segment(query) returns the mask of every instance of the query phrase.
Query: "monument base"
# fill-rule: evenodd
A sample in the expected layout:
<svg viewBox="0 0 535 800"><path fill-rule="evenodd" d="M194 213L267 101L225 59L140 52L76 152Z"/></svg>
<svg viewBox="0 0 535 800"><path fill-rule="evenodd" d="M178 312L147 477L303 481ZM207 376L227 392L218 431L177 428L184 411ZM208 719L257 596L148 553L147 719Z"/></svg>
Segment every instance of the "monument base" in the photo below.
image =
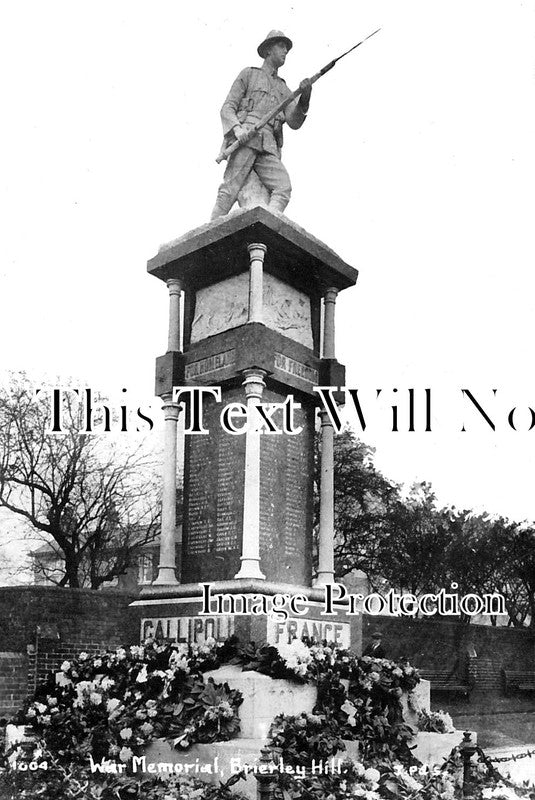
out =
<svg viewBox="0 0 535 800"><path fill-rule="evenodd" d="M223 642L234 634L243 642L279 644L306 637L317 642L326 641L360 654L362 644L362 616L348 616L348 605L340 603L334 606L334 613L326 613L325 594L322 588L270 582L253 579L242 579L199 584L184 584L177 586L152 585L142 591L140 599L130 605L139 620L141 642L151 638L184 643L201 644L210 638Z"/></svg>
<svg viewBox="0 0 535 800"><path fill-rule="evenodd" d="M254 765L258 763L273 720L278 714L297 715L304 712L311 713L316 702L317 691L315 686L310 684L299 685L290 681L274 679L253 671L242 671L239 666L229 665L206 673L206 678L211 677L217 682L226 682L232 688L242 692L244 699L238 711L240 718L240 737L227 742L194 745L185 752L174 749L172 740L158 739L146 748L140 768L167 777L175 775L195 777L212 784L223 783L245 767L249 767L248 775L235 786L236 790L253 800L257 798L257 782L254 776ZM414 756L425 765L440 766L449 755L452 749L462 741L462 732L456 731L446 734L417 732L414 723L416 713L412 711L406 694L401 699L405 721L416 730L411 745ZM336 770L345 759L360 762L359 741L344 740L345 748L325 763L324 768ZM429 681L421 681L417 688L417 700L420 707L429 710ZM472 741L477 741L476 733L472 733ZM279 767L285 770L284 759Z"/></svg>
<svg viewBox="0 0 535 800"><path fill-rule="evenodd" d="M227 683L232 689L239 690L244 698L238 709L240 721L240 739L265 738L275 717L281 714L298 715L304 712L311 714L317 700L317 690L315 685L310 683L300 684L282 679L275 679L254 671L242 671L240 666L228 665L205 673L205 681L212 677L216 684Z"/></svg>

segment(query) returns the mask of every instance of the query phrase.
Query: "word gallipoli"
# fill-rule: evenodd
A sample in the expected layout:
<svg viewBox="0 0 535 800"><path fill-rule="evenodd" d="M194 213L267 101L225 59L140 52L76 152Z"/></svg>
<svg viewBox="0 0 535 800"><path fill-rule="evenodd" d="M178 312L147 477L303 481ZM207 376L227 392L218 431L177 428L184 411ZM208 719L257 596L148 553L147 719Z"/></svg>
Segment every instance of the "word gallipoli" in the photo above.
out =
<svg viewBox="0 0 535 800"><path fill-rule="evenodd" d="M326 412L335 431L339 433L345 427L339 406L345 404L349 414L353 415L355 425L363 431L370 427L386 427L393 432L432 431L432 388L380 389L369 390L334 386L315 386L312 391L318 395L318 409ZM98 392L90 388L56 387L50 390L50 406L49 433L66 433L69 427L64 420L64 405L69 397L79 403L80 418L79 433L129 432L136 423L135 431L139 432L154 429L154 422L148 409L134 408L125 402L115 405L102 401ZM454 400L440 403L450 413L455 412L455 427L462 432L470 430L485 430L495 432L502 429L517 431L532 431L535 427L535 409L528 405L512 404L505 401L496 388L477 393L467 389L458 389L454 395ZM296 414L302 407L290 393L283 402L275 403L260 402L251 407L239 402L231 402L222 406L219 418L221 428L230 435L244 435L251 427L263 434L298 435L304 430L296 422ZM222 403L222 391L220 386L174 386L173 401L179 403L186 413L185 434L209 435L205 414L207 402ZM39 396L47 390L36 388L35 397ZM124 388L120 391L124 398L128 390ZM453 408L457 399L459 408Z"/></svg>
<svg viewBox="0 0 535 800"><path fill-rule="evenodd" d="M447 616L456 616L462 614L469 616L483 615L490 616L505 613L505 601L503 596L497 593L480 595L472 594L462 595L442 589L437 593L428 593L417 596L410 594L401 594L391 590L384 595L373 593L365 595L358 593L348 593L346 588L340 584L329 584L322 587L324 592L322 615L336 615L341 612L348 616L389 614L399 616L413 616L417 611L424 616L433 616L437 614ZM268 615L285 621L291 616L305 616L309 609L309 599L303 594L276 594L272 596L261 594L228 594L212 592L213 583L207 582L199 584L202 589L202 608L199 615ZM458 588L458 584L452 583L452 590Z"/></svg>

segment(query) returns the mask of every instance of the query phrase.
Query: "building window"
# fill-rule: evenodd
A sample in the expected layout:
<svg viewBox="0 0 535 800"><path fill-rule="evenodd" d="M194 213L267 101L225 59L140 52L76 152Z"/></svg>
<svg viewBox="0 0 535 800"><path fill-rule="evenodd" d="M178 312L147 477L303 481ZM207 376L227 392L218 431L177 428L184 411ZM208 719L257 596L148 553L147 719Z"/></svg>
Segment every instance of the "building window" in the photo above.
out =
<svg viewBox="0 0 535 800"><path fill-rule="evenodd" d="M138 584L141 585L151 584L153 580L153 558L151 554L140 556L138 560Z"/></svg>

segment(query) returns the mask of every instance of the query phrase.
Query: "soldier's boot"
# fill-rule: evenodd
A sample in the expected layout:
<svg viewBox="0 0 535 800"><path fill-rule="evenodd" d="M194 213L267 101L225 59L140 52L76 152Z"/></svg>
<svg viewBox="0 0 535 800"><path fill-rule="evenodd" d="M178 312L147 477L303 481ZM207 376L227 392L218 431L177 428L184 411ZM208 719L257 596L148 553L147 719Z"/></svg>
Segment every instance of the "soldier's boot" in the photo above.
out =
<svg viewBox="0 0 535 800"><path fill-rule="evenodd" d="M278 185L273 188L268 206L268 210L273 210L282 213L284 212L290 200L292 189L289 179L285 173L287 180L283 180Z"/></svg>
<svg viewBox="0 0 535 800"><path fill-rule="evenodd" d="M276 211L282 213L284 212L289 202L289 197L287 198L283 197L279 195L272 195L270 201L268 205L268 209Z"/></svg>

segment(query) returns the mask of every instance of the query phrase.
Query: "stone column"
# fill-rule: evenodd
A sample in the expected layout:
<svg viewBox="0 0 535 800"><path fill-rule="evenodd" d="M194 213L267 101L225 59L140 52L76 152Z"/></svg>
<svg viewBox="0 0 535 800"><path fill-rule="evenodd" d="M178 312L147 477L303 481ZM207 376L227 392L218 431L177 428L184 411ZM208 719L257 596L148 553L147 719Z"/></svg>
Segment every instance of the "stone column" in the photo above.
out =
<svg viewBox="0 0 535 800"><path fill-rule="evenodd" d="M168 352L175 351L181 351L181 328L180 305L182 286L181 280L176 279L168 279L167 284L169 292L169 317L168 340Z"/></svg>
<svg viewBox="0 0 535 800"><path fill-rule="evenodd" d="M241 568L234 578L250 578L265 579L265 575L260 570L260 432L257 428L255 417L254 406L260 403L265 384L263 379L266 373L260 369L249 369L244 371L245 377L244 385L247 400L248 418L249 426L246 433L244 487L242 552L241 561Z"/></svg>
<svg viewBox="0 0 535 800"><path fill-rule="evenodd" d="M162 512L161 523L160 556L158 575L153 584L177 584L176 573L175 543L176 529L176 497L177 465L177 426L180 409L179 403L173 403L171 394L167 394L162 397L164 404L162 408L164 414L165 425L164 432L164 451L162 485Z"/></svg>
<svg viewBox="0 0 535 800"><path fill-rule="evenodd" d="M331 584L335 582L334 577L334 429L326 411L320 411L321 427L320 497L320 512L318 554L318 573L315 584L320 585ZM330 288L325 291L324 298L323 358L335 359L335 306L338 289Z"/></svg>
<svg viewBox="0 0 535 800"><path fill-rule="evenodd" d="M164 450L162 480L162 507L161 522L160 555L158 574L154 584L162 585L177 584L176 571L176 503L177 463L177 431L180 408L179 404L172 402L172 394L166 394L162 396L163 402L162 410L164 414ZM181 326L180 303L182 287L181 281L176 279L168 279L167 283L169 294L169 309L168 352L179 352L181 348Z"/></svg>
<svg viewBox="0 0 535 800"><path fill-rule="evenodd" d="M335 359L335 307L338 290L335 288L328 288L324 294L324 301L323 352L322 357L328 359Z"/></svg>
<svg viewBox="0 0 535 800"><path fill-rule="evenodd" d="M249 309L248 322L263 322L263 267L264 257L267 250L266 244L258 243L248 245L250 259L249 302Z"/></svg>
<svg viewBox="0 0 535 800"><path fill-rule="evenodd" d="M321 450L320 473L320 510L318 556L318 573L315 583L317 585L324 585L328 583L334 583L334 550L333 546L334 536L334 429L326 411L320 411L321 425Z"/></svg>

